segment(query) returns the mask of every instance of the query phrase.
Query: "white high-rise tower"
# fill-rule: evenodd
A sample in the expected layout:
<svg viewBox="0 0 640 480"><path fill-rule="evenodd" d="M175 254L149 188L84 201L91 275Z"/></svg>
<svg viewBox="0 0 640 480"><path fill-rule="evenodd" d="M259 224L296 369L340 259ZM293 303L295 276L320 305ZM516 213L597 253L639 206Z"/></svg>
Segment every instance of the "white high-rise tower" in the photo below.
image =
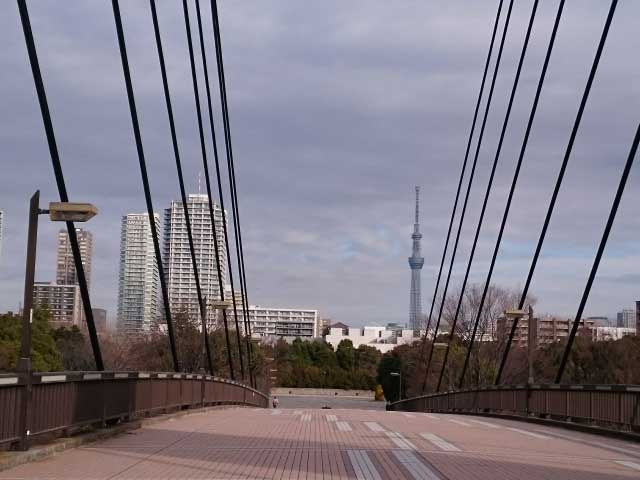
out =
<svg viewBox="0 0 640 480"><path fill-rule="evenodd" d="M121 228L120 260L118 294L118 306L117 313L118 329L130 332L139 331L148 331L154 323L159 320L160 310L159 306L160 290L160 281L157 264L154 253L153 238L148 214L129 214L122 217ZM155 224L159 234L159 215L155 214Z"/></svg>
<svg viewBox="0 0 640 480"><path fill-rule="evenodd" d="M197 293L182 202L172 201L170 207L164 210L163 263L172 313L186 310L193 319L200 318ZM215 253L214 238L207 194L189 194L187 203L202 294L209 301L218 301L220 297L220 289L225 287L227 267L227 258L222 221L226 218L218 204L213 204L222 280L222 285L219 285ZM216 315L212 309L208 309L208 320L213 321Z"/></svg>

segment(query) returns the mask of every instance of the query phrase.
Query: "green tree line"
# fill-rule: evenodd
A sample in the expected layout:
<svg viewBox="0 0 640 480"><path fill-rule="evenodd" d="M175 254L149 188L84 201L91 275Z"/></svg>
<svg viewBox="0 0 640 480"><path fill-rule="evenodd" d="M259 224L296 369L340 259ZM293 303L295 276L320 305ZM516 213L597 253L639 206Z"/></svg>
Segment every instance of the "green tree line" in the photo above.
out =
<svg viewBox="0 0 640 480"><path fill-rule="evenodd" d="M354 348L353 343L347 339L341 341L335 351L331 345L323 341L304 341L297 339L290 344L280 339L275 345L263 347L264 354L273 359L269 369L276 370L276 385L283 387L316 388L329 388L374 390L377 382L377 368L382 354L375 348L364 345Z"/></svg>

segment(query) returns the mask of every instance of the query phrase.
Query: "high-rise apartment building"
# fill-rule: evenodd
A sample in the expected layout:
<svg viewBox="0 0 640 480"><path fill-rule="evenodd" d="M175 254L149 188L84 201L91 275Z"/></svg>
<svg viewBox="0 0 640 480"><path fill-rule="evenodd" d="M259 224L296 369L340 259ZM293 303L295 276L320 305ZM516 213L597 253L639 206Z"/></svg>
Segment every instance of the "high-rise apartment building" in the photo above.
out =
<svg viewBox="0 0 640 480"><path fill-rule="evenodd" d="M69 239L67 229L61 229L58 234L57 260L56 273L56 284L63 285L76 285L78 282L71 245ZM91 271L93 247L93 236L91 232L80 228L76 228L76 233L80 250L83 268L87 284L87 288L90 290Z"/></svg>
<svg viewBox="0 0 640 480"><path fill-rule="evenodd" d="M616 326L619 328L635 328L636 317L636 313L635 309L623 309L622 311L617 313L617 321Z"/></svg>
<svg viewBox="0 0 640 480"><path fill-rule="evenodd" d="M157 322L160 314L159 301L161 297L159 273L154 251L153 238L148 214L129 214L122 217L121 224L120 258L118 292L117 322L119 330L130 331L148 331L153 324ZM159 234L159 215L155 214L156 230Z"/></svg>
<svg viewBox="0 0 640 480"><path fill-rule="evenodd" d="M163 262L172 312L186 311L192 318L199 318L199 309L195 278L193 269L182 201L172 201L170 207L164 210ZM225 287L227 267L227 254L224 238L222 222L227 220L218 204L214 203L213 206L221 271L222 285L219 284L215 252L215 245L207 195L199 194L189 194L187 203L202 294L207 301L220 300L220 289ZM214 321L215 315L214 309L208 309L208 321Z"/></svg>

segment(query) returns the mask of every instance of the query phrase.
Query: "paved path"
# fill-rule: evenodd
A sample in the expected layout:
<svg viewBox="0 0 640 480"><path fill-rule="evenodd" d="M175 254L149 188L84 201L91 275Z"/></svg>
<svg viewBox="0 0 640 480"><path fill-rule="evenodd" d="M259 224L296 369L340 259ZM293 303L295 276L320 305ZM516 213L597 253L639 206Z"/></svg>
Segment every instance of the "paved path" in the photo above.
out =
<svg viewBox="0 0 640 480"><path fill-rule="evenodd" d="M465 416L418 414L364 410L300 410L290 409L268 410L236 408L198 413L152 424L118 437L65 452L53 458L0 472L0 479L272 479L329 479L346 478L366 480L393 479L621 479L640 478L640 445L566 430L512 421Z"/></svg>

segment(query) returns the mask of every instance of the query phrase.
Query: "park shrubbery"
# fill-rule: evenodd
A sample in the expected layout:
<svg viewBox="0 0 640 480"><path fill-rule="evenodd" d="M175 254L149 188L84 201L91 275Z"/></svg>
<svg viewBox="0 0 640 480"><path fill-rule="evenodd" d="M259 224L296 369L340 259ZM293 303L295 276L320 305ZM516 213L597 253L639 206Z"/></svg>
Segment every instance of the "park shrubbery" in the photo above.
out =
<svg viewBox="0 0 640 480"><path fill-rule="evenodd" d="M278 341L275 345L263 347L265 355L274 359L272 368L276 370L277 385L284 387L315 388L329 388L375 390L377 367L382 354L373 347L361 346L356 349L350 340L342 340L336 350L323 341L303 341L297 338L291 345L282 340Z"/></svg>

